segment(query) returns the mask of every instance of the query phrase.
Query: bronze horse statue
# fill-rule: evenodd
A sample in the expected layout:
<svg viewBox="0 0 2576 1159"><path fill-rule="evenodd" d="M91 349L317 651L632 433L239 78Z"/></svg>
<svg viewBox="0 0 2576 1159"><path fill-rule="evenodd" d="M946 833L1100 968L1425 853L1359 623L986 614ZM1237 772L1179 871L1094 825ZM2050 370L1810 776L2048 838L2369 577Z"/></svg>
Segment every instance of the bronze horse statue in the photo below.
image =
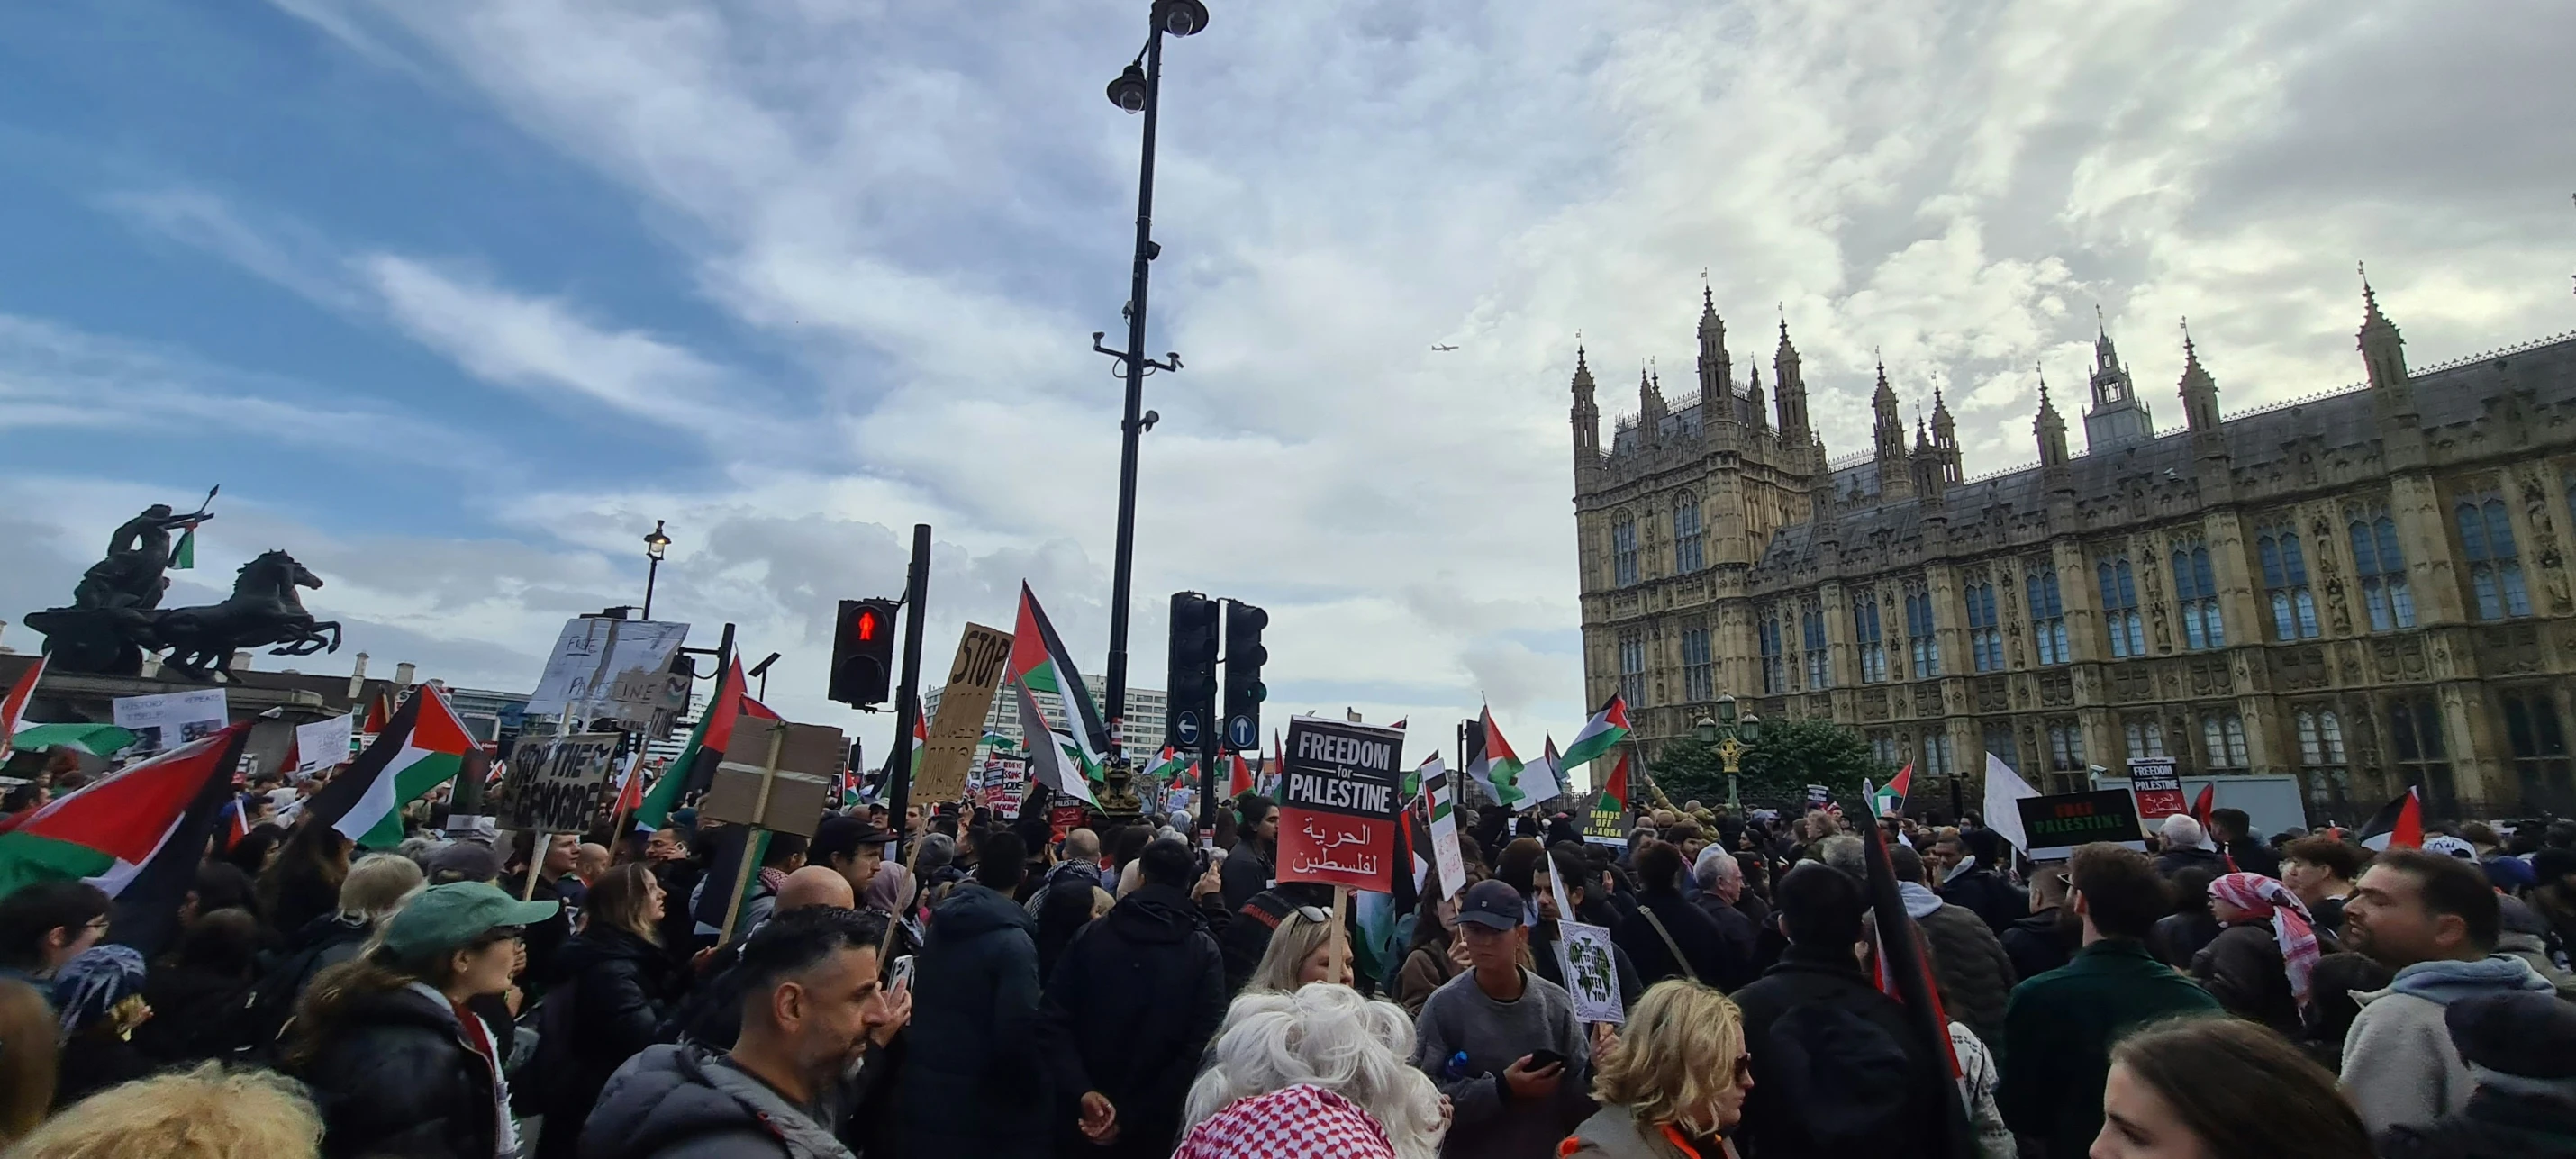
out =
<svg viewBox="0 0 2576 1159"><path fill-rule="evenodd" d="M234 651L274 644L271 655L299 656L337 650L341 644L341 624L331 621L317 621L302 605L296 588L321 588L324 582L282 550L270 550L241 567L231 597L216 605L173 609L162 612L152 626L153 643L170 649L162 664L198 681L216 677L230 683Z"/></svg>

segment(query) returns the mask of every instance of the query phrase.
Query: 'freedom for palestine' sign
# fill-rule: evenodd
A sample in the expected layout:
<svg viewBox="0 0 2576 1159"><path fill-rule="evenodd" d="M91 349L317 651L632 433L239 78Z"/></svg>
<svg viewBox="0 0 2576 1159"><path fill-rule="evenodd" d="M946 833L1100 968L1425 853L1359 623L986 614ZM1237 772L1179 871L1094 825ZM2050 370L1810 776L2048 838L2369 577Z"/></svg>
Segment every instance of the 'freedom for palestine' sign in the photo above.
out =
<svg viewBox="0 0 2576 1159"><path fill-rule="evenodd" d="M1394 862L1402 731L1308 716L1292 717L1285 740L1276 879L1376 890L1388 889Z"/></svg>

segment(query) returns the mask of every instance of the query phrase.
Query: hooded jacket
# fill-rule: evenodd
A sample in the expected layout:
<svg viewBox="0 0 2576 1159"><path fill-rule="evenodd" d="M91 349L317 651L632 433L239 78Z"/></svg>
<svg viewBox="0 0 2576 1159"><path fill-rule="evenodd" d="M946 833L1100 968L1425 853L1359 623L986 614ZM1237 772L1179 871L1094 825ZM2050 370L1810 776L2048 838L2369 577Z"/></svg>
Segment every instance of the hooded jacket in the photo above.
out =
<svg viewBox="0 0 2576 1159"><path fill-rule="evenodd" d="M702 1046L666 1045L651 1046L615 1071L582 1128L580 1159L743 1159L754 1156L776 1156L782 1159L853 1159L823 1122L838 1117L829 1111L794 1106L770 1086Z"/></svg>
<svg viewBox="0 0 2576 1159"><path fill-rule="evenodd" d="M2465 1110L2475 1082L2458 1053L2444 1020L2445 1008L2458 999L2505 990L2550 992L2551 986L2520 959L2505 953L2474 961L2443 960L2417 963L2400 969L2387 989L2352 994L2362 1008L2345 1035L2341 1084L2374 1137L2396 1125L2427 1123L2442 1115Z"/></svg>
<svg viewBox="0 0 2576 1159"><path fill-rule="evenodd" d="M2066 929L2060 907L2050 907L2017 920L1999 934L1999 939L2013 968L2017 982L2066 965L2078 947L2081 932Z"/></svg>
<svg viewBox="0 0 2576 1159"><path fill-rule="evenodd" d="M1749 971L1749 939L1740 961L1732 960L1728 939L1710 915L1673 888L1640 892L1638 899L1641 913L1613 929L1613 943L1634 963L1640 980L1648 986L1663 980L1687 976L1712 986L1741 985ZM1677 960L1672 948L1678 948L1682 957Z"/></svg>
<svg viewBox="0 0 2576 1159"><path fill-rule="evenodd" d="M417 985L353 998L338 1027L296 1075L306 1083L325 1127L320 1152L324 1159L488 1159L498 1153L500 1113L492 1064L468 1045L453 1007L425 987Z"/></svg>
<svg viewBox="0 0 2576 1159"><path fill-rule="evenodd" d="M1736 1135L1749 1155L1765 1159L1867 1155L1879 1159L1938 1154L1947 1134L1945 1099L1959 1098L1946 1063L1921 1042L1898 1002L1877 990L1846 948L1792 945L1761 979L1733 995L1741 1010L1754 1079Z"/></svg>
<svg viewBox="0 0 2576 1159"><path fill-rule="evenodd" d="M1909 916L1915 920L1933 949L1933 965L1949 1016L1967 1025L1980 1039L1990 1043L2001 1042L2004 1031L2004 1014L2016 979L2012 965L1999 940L1981 917L1967 908L1945 902L1920 883L1900 882L1898 886Z"/></svg>
<svg viewBox="0 0 2576 1159"><path fill-rule="evenodd" d="M526 1112L544 1117L535 1153L541 1159L568 1159L575 1154L580 1128L611 1076L630 1058L657 1041L657 1030L678 992L676 972L658 947L625 930L595 927L566 941L554 959L561 978L542 1001L536 1056L522 1072L518 1092Z"/></svg>
<svg viewBox="0 0 2576 1159"><path fill-rule="evenodd" d="M1095 1149L1077 1135L1061 1140L1057 1153L1162 1159L1170 1153L1198 1061L1223 1020L1228 1002L1220 953L1197 910L1178 887L1148 884L1136 890L1073 939L1046 985L1040 1019L1040 1045L1053 1072L1059 1097L1069 1101L1096 1090L1115 1106L1119 1133L1113 1146Z"/></svg>
<svg viewBox="0 0 2576 1159"><path fill-rule="evenodd" d="M2301 1034L2302 1022L2272 923L2265 919L2230 925L2193 957L2190 974L2232 1014L2263 1024L2294 1040Z"/></svg>
<svg viewBox="0 0 2576 1159"><path fill-rule="evenodd" d="M970 882L935 908L917 965L909 1048L898 1097L906 1153L918 1155L975 1155L1005 1159L1049 1154L1055 1105L1035 1041L1041 996L1033 920L1012 898Z"/></svg>
<svg viewBox="0 0 2576 1159"><path fill-rule="evenodd" d="M1944 901L1973 911L1997 936L2029 912L2028 894L1970 855L1961 867L1946 878L1937 891Z"/></svg>

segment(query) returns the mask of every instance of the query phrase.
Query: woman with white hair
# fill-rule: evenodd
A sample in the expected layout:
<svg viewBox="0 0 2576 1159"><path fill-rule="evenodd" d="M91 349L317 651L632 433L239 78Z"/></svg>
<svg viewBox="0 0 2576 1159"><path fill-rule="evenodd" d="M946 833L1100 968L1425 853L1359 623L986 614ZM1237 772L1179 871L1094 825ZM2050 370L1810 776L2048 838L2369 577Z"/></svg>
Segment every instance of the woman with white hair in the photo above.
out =
<svg viewBox="0 0 2576 1159"><path fill-rule="evenodd" d="M1415 1046L1412 1023L1399 1006L1365 999L1348 986L1316 983L1290 993L1250 992L1235 1000L1211 1052L1211 1063L1192 1087L1185 1106L1186 1131L1173 1159L1215 1159L1255 1154L1270 1159L1435 1159L1447 1127L1448 1108L1428 1077L1407 1062Z"/></svg>

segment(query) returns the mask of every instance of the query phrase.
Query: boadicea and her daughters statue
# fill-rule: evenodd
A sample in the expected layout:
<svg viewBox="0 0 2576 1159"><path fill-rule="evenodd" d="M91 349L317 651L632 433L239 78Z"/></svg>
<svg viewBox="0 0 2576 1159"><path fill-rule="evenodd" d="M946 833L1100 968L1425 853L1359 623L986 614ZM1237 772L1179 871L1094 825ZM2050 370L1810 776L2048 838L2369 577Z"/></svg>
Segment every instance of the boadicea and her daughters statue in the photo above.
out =
<svg viewBox="0 0 2576 1159"><path fill-rule="evenodd" d="M316 620L301 604L297 588L321 588L324 582L282 550L266 551L240 568L231 596L217 605L163 609L159 606L169 584L174 531L187 531L213 518L208 508L216 492L195 512L177 513L167 504L155 504L116 529L104 559L88 568L74 590L72 605L28 614L26 625L46 635L51 671L139 677L146 652L162 653L162 669L198 681L231 680L230 665L236 650L272 646L272 655L303 656L341 647L340 624Z"/></svg>

